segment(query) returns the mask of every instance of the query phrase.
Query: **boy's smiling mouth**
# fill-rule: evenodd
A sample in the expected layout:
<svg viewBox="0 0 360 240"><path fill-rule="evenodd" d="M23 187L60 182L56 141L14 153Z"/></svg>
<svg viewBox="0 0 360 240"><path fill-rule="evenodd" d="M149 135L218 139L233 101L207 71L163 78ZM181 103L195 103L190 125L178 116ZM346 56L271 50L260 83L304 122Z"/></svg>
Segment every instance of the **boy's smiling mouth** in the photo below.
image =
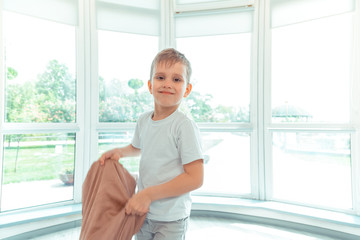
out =
<svg viewBox="0 0 360 240"><path fill-rule="evenodd" d="M159 93L167 95L171 95L175 93L173 93L168 91L159 91Z"/></svg>

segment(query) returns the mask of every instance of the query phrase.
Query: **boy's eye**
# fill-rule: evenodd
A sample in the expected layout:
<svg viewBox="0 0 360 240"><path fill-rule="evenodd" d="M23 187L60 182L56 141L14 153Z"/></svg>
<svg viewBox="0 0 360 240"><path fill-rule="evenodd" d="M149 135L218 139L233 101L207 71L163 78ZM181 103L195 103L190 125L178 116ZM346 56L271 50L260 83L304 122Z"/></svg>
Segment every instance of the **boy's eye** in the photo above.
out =
<svg viewBox="0 0 360 240"><path fill-rule="evenodd" d="M179 82L183 80L179 78L174 78L175 83L176 82Z"/></svg>
<svg viewBox="0 0 360 240"><path fill-rule="evenodd" d="M165 78L162 76L157 76L156 79L163 80Z"/></svg>

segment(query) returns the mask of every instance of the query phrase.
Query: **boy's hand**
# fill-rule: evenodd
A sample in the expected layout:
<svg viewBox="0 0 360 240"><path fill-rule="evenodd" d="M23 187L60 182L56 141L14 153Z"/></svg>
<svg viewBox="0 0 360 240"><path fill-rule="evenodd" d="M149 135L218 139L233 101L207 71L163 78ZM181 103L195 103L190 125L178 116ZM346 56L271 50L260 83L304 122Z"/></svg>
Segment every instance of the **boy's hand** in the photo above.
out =
<svg viewBox="0 0 360 240"><path fill-rule="evenodd" d="M150 204L151 204L151 200L149 196L147 195L146 190L141 191L134 195L128 201L125 207L125 210L126 214L131 215L137 215L142 216L146 214L149 210Z"/></svg>
<svg viewBox="0 0 360 240"><path fill-rule="evenodd" d="M100 163L100 165L104 165L106 160L114 160L118 161L120 158L120 150L118 149L114 149L110 150L102 154L101 156L98 160Z"/></svg>

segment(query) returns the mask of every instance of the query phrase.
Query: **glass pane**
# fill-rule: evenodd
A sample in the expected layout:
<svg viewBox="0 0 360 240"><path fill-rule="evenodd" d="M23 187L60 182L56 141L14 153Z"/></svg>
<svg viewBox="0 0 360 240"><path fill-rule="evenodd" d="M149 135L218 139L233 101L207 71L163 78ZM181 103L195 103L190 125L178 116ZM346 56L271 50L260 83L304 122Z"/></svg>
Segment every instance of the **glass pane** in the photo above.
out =
<svg viewBox="0 0 360 240"><path fill-rule="evenodd" d="M68 25L52 22L10 12L4 11L3 14L5 66L6 76L6 97L5 122L75 122L76 118L76 68L75 27Z"/></svg>
<svg viewBox="0 0 360 240"><path fill-rule="evenodd" d="M216 11L215 12L211 11L198 14L179 14L175 16L175 36L178 38L195 37L217 35L237 34L244 33L248 33L252 31L253 17L253 11L244 11L241 9L227 9L220 12ZM213 47L217 45L211 46Z"/></svg>
<svg viewBox="0 0 360 240"><path fill-rule="evenodd" d="M209 158L209 160L205 165L205 182L201 189L197 190L197 194L217 193L220 194L250 194L250 138L248 134L238 133L202 133L204 152ZM99 156L106 151L115 148L125 146L131 143L133 131L122 131L124 132L108 133L99 133ZM130 173L138 173L140 157L132 157L130 158L125 158L120 160L120 162Z"/></svg>
<svg viewBox="0 0 360 240"><path fill-rule="evenodd" d="M209 160L205 165L205 170L204 185L195 193L202 194L232 194L236 195L243 194L251 194L250 179L250 136L246 133L223 133L215 132L211 133L207 132L203 132L202 137L204 154L208 156Z"/></svg>
<svg viewBox="0 0 360 240"><path fill-rule="evenodd" d="M125 146L131 143L134 132L134 131L130 130L132 131L126 131L110 133L99 133L98 138L98 142L99 156L103 153L109 150ZM139 165L140 157L127 157L129 158L120 159L120 163L131 173L138 173L139 169Z"/></svg>
<svg viewBox="0 0 360 240"><path fill-rule="evenodd" d="M97 28L100 30L105 30L118 32L138 34L156 36L160 35L160 0L150 0L152 1L144 0L97 0L96 3Z"/></svg>
<svg viewBox="0 0 360 240"><path fill-rule="evenodd" d="M285 0L270 0L270 10L272 13L271 19L271 23L272 27L284 26L292 24L321 18L323 17L335 15L351 11L353 11L355 6L355 0L343 0L340 5L338 0L291 0L293 1Z"/></svg>
<svg viewBox="0 0 360 240"><path fill-rule="evenodd" d="M75 133L54 134L50 133L48 134L17 134L5 135L3 141L4 149L3 172L1 202L1 211L16 209L33 206L69 200L73 200L73 184L75 151Z"/></svg>
<svg viewBox="0 0 360 240"><path fill-rule="evenodd" d="M232 1L230 0L176 0L176 3L179 4L187 4L202 3L217 2Z"/></svg>
<svg viewBox="0 0 360 240"><path fill-rule="evenodd" d="M346 209L352 208L351 177L350 135L339 133L293 133L275 132L273 136L273 197L277 199L281 199L298 203Z"/></svg>
<svg viewBox="0 0 360 240"><path fill-rule="evenodd" d="M177 46L178 50L184 53L192 64L193 73L191 81L194 86L191 93L182 106L185 112L190 112L195 121L202 122L249 122L250 91L251 53L251 33L243 33L236 34L199 37L177 38Z"/></svg>
<svg viewBox="0 0 360 240"><path fill-rule="evenodd" d="M155 9L159 9L159 0L114 0L97 0L97 2L111 4L115 5L126 6L136 8Z"/></svg>
<svg viewBox="0 0 360 240"><path fill-rule="evenodd" d="M38 17L38 18L50 20L54 22L58 22L71 25L78 25L78 8L79 0L32 0L2 0L2 8L8 11L14 12L29 16Z"/></svg>
<svg viewBox="0 0 360 240"><path fill-rule="evenodd" d="M352 46L352 14L344 14L335 16L272 29L272 55L271 70L272 74L271 78L272 86L272 122L332 122L336 123L345 122L349 122L350 100L350 89Z"/></svg>
<svg viewBox="0 0 360 240"><path fill-rule="evenodd" d="M99 106L99 122L135 122L140 114L153 108L153 99L147 88L147 82L150 78L150 69L151 63L158 51L158 37L123 33L98 30L99 48L99 97L100 101Z"/></svg>

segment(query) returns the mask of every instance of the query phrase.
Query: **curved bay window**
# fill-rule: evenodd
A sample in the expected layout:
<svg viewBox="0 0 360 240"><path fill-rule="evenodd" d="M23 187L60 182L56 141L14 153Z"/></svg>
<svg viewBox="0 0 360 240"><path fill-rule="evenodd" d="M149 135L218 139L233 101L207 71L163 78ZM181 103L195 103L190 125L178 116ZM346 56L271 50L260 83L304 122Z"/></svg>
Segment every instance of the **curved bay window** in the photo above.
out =
<svg viewBox="0 0 360 240"><path fill-rule="evenodd" d="M1 143L2 151L1 211L11 210L74 199L73 188L73 183L66 185L60 180L60 175L65 172L74 174L76 129L73 124L77 122L76 43L77 11L77 1L32 1L31 5L41 4L41 7L31 8L27 7L28 1L8 1L4 0L2 8L2 20L3 52L4 56L3 69L5 74L4 85L4 103L1 107L2 125ZM59 126L67 123L66 130L56 130Z"/></svg>
<svg viewBox="0 0 360 240"><path fill-rule="evenodd" d="M354 134L351 116L351 87L354 55L353 42L354 1L345 1L340 5L335 1L293 1L271 0L271 92L272 126L270 130L272 134L272 198L281 201L287 201L320 207L342 209L353 209L353 158L351 144Z"/></svg>

